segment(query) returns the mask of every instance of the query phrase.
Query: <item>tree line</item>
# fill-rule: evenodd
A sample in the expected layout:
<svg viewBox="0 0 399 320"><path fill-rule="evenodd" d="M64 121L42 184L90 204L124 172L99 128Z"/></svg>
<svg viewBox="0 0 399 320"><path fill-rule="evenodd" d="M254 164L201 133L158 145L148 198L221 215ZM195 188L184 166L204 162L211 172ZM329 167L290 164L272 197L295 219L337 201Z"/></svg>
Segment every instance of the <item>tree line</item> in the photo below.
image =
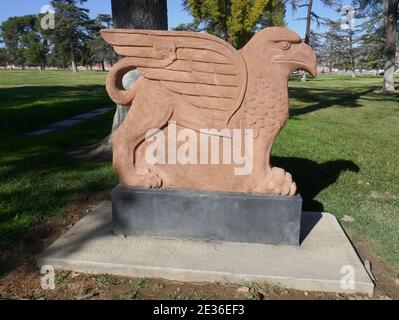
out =
<svg viewBox="0 0 399 320"><path fill-rule="evenodd" d="M89 10L79 6L88 0L52 0L51 4L54 11L54 25L43 29L43 19L46 19L46 14L28 15L10 18L2 23L0 27L0 41L4 44L4 48L0 48L0 66L37 67L44 71L47 66L67 69L70 65L73 72L78 72L78 65L92 66L98 62L105 71L105 63L113 63L117 61L117 57L112 47L105 43L100 34L100 29L112 27L112 15L100 14L94 19L89 19Z"/></svg>
<svg viewBox="0 0 399 320"><path fill-rule="evenodd" d="M394 78L397 46L398 0L352 0L350 4L357 23L343 28L341 19L334 21L319 14L315 9L315 0L182 0L185 10L193 16L193 23L179 25L173 30L204 32L216 35L237 48L242 48L259 29L272 26L284 26L287 6L291 6L297 20L305 20L306 25L304 42L312 46L317 53L320 65L326 66L330 72L336 69L350 71L355 77L356 71L366 69L384 70L384 92L394 92ZM11 17L0 26L0 41L4 42L5 48L0 48L0 65L39 66L43 70L47 65L62 68L71 67L73 71L77 71L77 65L92 65L100 62L104 70L104 62L114 63L117 59L113 50L102 39L99 32L100 28L109 28L113 26L113 20L110 15L102 14L93 20L88 17L89 10L81 7L88 0L52 0L51 4L55 11L55 25L53 30L44 30L39 26L44 14L19 17ZM126 0L112 0L113 13L117 12L124 26L139 29L143 27L138 21L144 20L137 15L147 11L165 22L168 18L155 12L167 7L166 0L148 0L144 1ZM344 7L341 0L318 0L324 5L340 13ZM302 17L297 15L298 8L305 8L306 15ZM326 32L318 32L320 24L328 27Z"/></svg>
<svg viewBox="0 0 399 320"><path fill-rule="evenodd" d="M329 71L335 69L351 71L353 77L355 77L357 72L362 72L362 70L384 70L384 73L393 73L395 69L395 61L397 48L396 44L397 40L397 0L396 3L396 9L388 6L391 1L372 1L354 0L350 4L353 9L353 16L357 23L353 25L349 24L346 28L342 28L342 21L339 20L335 21L325 19L324 23L329 29L323 33L311 32L312 46L317 52L319 59L319 63L328 67ZM396 15L395 20L391 15Z"/></svg>
<svg viewBox="0 0 399 320"><path fill-rule="evenodd" d="M243 47L256 31L265 27L274 26L285 26L286 6L291 6L296 20L304 20L306 25L305 30L304 42L313 47L317 54L319 66L326 66L331 73L334 69L350 71L354 78L357 72L364 70L375 70L377 74L383 69L384 79L383 92L390 93L395 91L394 80L397 54L398 6L399 0L354 0L350 1L332 0L317 0L320 3L326 7L339 13L341 17L335 21L328 17L324 17L316 11L316 0L230 0L223 1L213 0L183 0L184 8L195 18L192 23L179 25L176 30L203 31L213 34L224 39L237 48ZM299 17L297 13L300 8L305 9L305 15ZM322 24L327 31L319 32ZM302 80L306 80L306 73L303 73Z"/></svg>

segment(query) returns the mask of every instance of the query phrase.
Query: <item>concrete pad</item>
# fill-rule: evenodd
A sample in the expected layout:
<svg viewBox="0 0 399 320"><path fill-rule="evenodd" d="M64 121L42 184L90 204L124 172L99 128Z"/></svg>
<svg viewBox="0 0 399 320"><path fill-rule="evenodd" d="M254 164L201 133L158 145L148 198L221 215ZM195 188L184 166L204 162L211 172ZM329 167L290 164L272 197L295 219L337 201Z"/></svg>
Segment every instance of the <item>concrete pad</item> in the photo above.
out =
<svg viewBox="0 0 399 320"><path fill-rule="evenodd" d="M116 236L112 234L112 225L111 202L107 201L103 203L73 227L37 258L37 266L50 265L57 269L63 269L86 273L106 273L120 276L161 278L180 281L223 281L239 283L246 281L268 282L294 289L312 291L373 294L374 284L334 215L326 213L311 213L307 212L303 213L302 242L301 247L224 242L209 242L203 241ZM349 277L352 273L354 277L353 286L340 286L344 276Z"/></svg>

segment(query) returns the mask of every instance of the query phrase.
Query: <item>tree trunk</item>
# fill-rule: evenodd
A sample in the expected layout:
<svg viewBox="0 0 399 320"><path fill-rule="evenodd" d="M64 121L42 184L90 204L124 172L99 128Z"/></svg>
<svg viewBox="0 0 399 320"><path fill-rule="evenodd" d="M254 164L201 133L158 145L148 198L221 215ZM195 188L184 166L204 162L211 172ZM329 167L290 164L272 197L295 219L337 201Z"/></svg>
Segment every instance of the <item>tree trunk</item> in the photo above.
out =
<svg viewBox="0 0 399 320"><path fill-rule="evenodd" d="M77 64L76 59L75 51L74 47L73 42L74 41L70 40L70 55L72 66L72 72L76 73L77 72L78 72Z"/></svg>
<svg viewBox="0 0 399 320"><path fill-rule="evenodd" d="M113 24L114 28L131 29L168 30L167 0L143 0L139 1L131 0L111 0L112 6ZM105 159L111 159L112 155L111 136L109 135L89 152L87 156ZM130 107L117 105L117 107L113 122L111 134L116 130L117 130L124 120ZM129 71L124 77L123 82L124 89L127 90L135 83L140 76L137 70Z"/></svg>
<svg viewBox="0 0 399 320"><path fill-rule="evenodd" d="M305 38L304 42L309 45L310 43L311 24L312 14L313 0L309 0L307 6L308 11L307 9L306 25L306 29ZM303 71L302 74L301 81L307 82L307 75L305 71Z"/></svg>
<svg viewBox="0 0 399 320"><path fill-rule="evenodd" d="M232 40L228 31L228 27L226 24L223 31L225 34L225 41L229 43L231 45L233 45ZM225 1L226 9L227 16L231 16L231 8L232 6L231 1Z"/></svg>
<svg viewBox="0 0 399 320"><path fill-rule="evenodd" d="M144 0L140 1L124 0L112 0L112 11L114 28L131 29L143 29L166 30L168 29L167 0ZM127 107L118 105L115 116L115 120L113 124L112 132L114 132L121 124L125 118L127 113ZM133 85L133 82L127 86Z"/></svg>
<svg viewBox="0 0 399 320"><path fill-rule="evenodd" d="M101 62L102 71L105 71L105 64L103 59Z"/></svg>
<svg viewBox="0 0 399 320"><path fill-rule="evenodd" d="M353 50L353 32L351 29L349 32L349 50L351 66L351 73L353 78L357 77L356 76L355 69L355 62Z"/></svg>
<svg viewBox="0 0 399 320"><path fill-rule="evenodd" d="M131 29L144 29L167 30L168 26L167 11L167 0L143 0L139 1L125 0L112 0L112 11L114 28Z"/></svg>
<svg viewBox="0 0 399 320"><path fill-rule="evenodd" d="M387 32L385 52L386 61L385 66L384 78L383 93L395 93L395 85L394 81L395 73L396 44L397 38L397 31L398 9L399 0L388 0L387 21Z"/></svg>
<svg viewBox="0 0 399 320"><path fill-rule="evenodd" d="M304 42L309 45L310 41L311 24L312 12L313 0L309 0L308 4L307 5L308 11L307 9L306 25L306 29L305 38Z"/></svg>

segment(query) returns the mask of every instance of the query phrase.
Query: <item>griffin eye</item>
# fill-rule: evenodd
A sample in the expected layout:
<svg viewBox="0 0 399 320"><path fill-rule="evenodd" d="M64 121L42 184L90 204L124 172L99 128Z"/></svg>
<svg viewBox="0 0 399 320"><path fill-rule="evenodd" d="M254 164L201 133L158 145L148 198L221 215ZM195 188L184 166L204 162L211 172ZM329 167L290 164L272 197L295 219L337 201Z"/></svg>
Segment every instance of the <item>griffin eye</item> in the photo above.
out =
<svg viewBox="0 0 399 320"><path fill-rule="evenodd" d="M291 43L287 41L283 41L279 43L279 47L284 50L288 50L291 46Z"/></svg>

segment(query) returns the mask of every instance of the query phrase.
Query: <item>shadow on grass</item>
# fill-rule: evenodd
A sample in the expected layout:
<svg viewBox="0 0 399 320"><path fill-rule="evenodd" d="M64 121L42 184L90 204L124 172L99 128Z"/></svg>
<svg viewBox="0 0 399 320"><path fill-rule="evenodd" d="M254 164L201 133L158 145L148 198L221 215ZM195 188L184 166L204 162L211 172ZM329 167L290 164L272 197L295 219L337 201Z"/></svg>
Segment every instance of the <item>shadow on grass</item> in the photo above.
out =
<svg viewBox="0 0 399 320"><path fill-rule="evenodd" d="M358 100L363 97L372 93L376 89L372 88L356 92L351 90L345 91L341 89L336 90L328 88L324 89L318 88L306 89L308 88L290 88L290 97L307 105L303 107L291 108L289 113L293 116L297 116L323 109L335 106L338 107L351 108L362 107ZM385 95L383 100L386 100Z"/></svg>
<svg viewBox="0 0 399 320"><path fill-rule="evenodd" d="M55 86L51 87L45 86L28 86L8 88L0 88L0 132L5 133L22 133L28 130L33 130L49 123L62 119L77 115L84 112L101 107L109 106L113 105L107 94L104 85L81 85L79 86Z"/></svg>
<svg viewBox="0 0 399 320"><path fill-rule="evenodd" d="M1 109L10 109L17 108L21 110L25 109L24 104L34 101L37 99L41 100L46 99L78 98L82 96L93 97L99 97L106 94L105 85L96 85L63 86L19 86L14 87L0 88Z"/></svg>
<svg viewBox="0 0 399 320"><path fill-rule="evenodd" d="M17 240L32 226L62 212L66 205L73 201L86 200L90 195L109 190L117 183L115 175L109 174L111 165L106 163L94 163L65 156L62 150L52 147L47 150L36 150L33 144L30 149L26 146L26 152L20 154L14 159L1 162L0 179L8 187L0 189L0 199L2 211L0 215L0 251L9 247L13 242ZM32 149L30 156L26 155Z"/></svg>
<svg viewBox="0 0 399 320"><path fill-rule="evenodd" d="M298 186L298 191L301 195L303 199L303 209L306 211L312 211L323 212L324 208L323 204L313 199L322 191L336 182L343 171L359 172L359 168L353 161L347 160L334 160L319 164L319 163L307 159L290 157L272 157L272 162L273 166L281 167L291 173Z"/></svg>

